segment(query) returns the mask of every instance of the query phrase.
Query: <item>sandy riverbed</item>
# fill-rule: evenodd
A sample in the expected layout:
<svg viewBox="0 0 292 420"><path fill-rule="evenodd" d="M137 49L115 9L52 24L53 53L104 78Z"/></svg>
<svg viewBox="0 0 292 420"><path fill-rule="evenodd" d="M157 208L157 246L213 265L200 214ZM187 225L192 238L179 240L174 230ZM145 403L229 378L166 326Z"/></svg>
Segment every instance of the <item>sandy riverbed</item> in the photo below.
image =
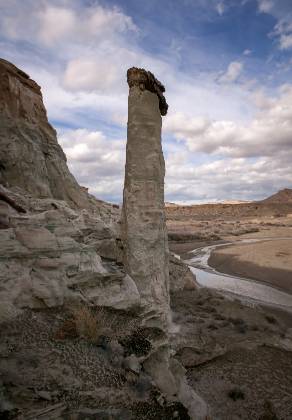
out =
<svg viewBox="0 0 292 420"><path fill-rule="evenodd" d="M281 239L256 243L240 244L236 244L220 248L214 251L209 259L209 265L215 268L219 271L233 275L240 276L265 282L288 292L292 293L292 238L290 239Z"/></svg>

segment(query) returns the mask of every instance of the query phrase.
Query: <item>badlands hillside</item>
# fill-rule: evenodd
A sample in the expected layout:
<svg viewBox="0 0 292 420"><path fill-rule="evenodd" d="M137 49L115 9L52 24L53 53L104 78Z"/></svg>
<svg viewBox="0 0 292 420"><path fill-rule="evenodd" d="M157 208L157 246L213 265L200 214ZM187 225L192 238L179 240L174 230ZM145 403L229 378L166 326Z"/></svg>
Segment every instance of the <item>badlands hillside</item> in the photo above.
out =
<svg viewBox="0 0 292 420"><path fill-rule="evenodd" d="M281 190L278 192L267 198L260 203L274 203L279 205L283 204L292 203L292 189L286 188L282 190Z"/></svg>
<svg viewBox="0 0 292 420"><path fill-rule="evenodd" d="M96 199L78 184L68 169L65 156L57 141L56 133L48 121L39 86L21 70L4 60L0 60L0 335L0 418L25 420L40 419L154 420L223 419L283 419L292 419L292 349L291 312L276 305L267 305L200 285L187 264L168 252L166 230L160 231L159 242L151 232L151 220L149 230L126 231L125 220L138 226L141 221L135 206L123 216L124 232L121 232L120 211L114 206ZM200 206L167 208L167 213L171 248L190 259L188 251L208 243L216 243L247 236L273 234L278 238L291 224L291 206L285 203L279 212L276 204L249 203L234 205ZM161 116L166 110L162 86L152 74L135 68L133 72L139 83L129 79L131 107L128 118L137 118L137 98L144 97L150 107L148 114L159 125ZM130 240L134 251L138 249L143 264L134 266L140 276L131 276L123 258L125 245L130 255ZM152 239L154 252L150 257L163 259L163 283L152 273L153 267L144 257ZM124 213L134 202L131 187L137 181L128 174L126 189L130 202ZM164 220L163 203L160 194L158 204L162 217L154 227ZM168 326L156 314L163 310ZM157 197L149 188L153 207ZM161 150L157 147L157 161L161 163ZM159 182L163 179L163 171L160 165ZM145 271L150 283L144 284ZM140 76L145 79L141 90ZM130 256L126 262L133 268ZM136 124L145 129L140 119ZM128 159L128 166L135 163Z"/></svg>
<svg viewBox="0 0 292 420"><path fill-rule="evenodd" d="M169 239L174 242L184 242L218 240L232 236L237 236L250 233L257 232L261 230L269 231L271 227L289 227L292 222L292 189L286 188L261 201L257 201L234 203L217 203L185 206L172 204L170 205L166 204L166 212L169 235Z"/></svg>

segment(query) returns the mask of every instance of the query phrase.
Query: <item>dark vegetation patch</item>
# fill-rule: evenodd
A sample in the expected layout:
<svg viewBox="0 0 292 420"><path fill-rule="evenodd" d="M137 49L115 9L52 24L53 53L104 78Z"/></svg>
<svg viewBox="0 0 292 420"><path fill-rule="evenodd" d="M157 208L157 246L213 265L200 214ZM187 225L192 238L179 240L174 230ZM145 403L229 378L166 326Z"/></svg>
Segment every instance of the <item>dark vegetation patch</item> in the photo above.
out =
<svg viewBox="0 0 292 420"><path fill-rule="evenodd" d="M128 356L132 354L134 354L139 357L140 356L144 356L148 354L152 347L152 346L149 340L145 337L145 332L144 334L142 329L136 329L132 334L125 337L120 340L120 344L124 347L125 351L125 355Z"/></svg>
<svg viewBox="0 0 292 420"><path fill-rule="evenodd" d="M228 393L228 397L232 399L234 401L240 400L244 400L245 399L245 395L243 391L239 388L232 388Z"/></svg>
<svg viewBox="0 0 292 420"><path fill-rule="evenodd" d="M161 395L154 391L151 396L152 402L140 402L133 407L133 412L134 410L137 419L142 420L168 420L172 419L177 420L190 420L187 410L180 402L176 402L169 404L161 400Z"/></svg>
<svg viewBox="0 0 292 420"><path fill-rule="evenodd" d="M273 324L277 324L278 322L276 318L272 315L265 315L265 319L266 319L268 323Z"/></svg>
<svg viewBox="0 0 292 420"><path fill-rule="evenodd" d="M241 318L229 318L229 321L233 324L236 331L242 334L245 334L247 332L248 328L248 326L246 322Z"/></svg>

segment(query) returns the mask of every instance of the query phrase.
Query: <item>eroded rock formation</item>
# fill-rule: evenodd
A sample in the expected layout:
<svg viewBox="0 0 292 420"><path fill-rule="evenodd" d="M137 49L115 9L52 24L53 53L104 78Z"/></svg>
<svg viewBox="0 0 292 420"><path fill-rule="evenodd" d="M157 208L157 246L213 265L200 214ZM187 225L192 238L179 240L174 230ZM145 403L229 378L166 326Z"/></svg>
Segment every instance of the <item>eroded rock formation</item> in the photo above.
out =
<svg viewBox="0 0 292 420"><path fill-rule="evenodd" d="M39 85L35 82L24 72L5 60L0 59L0 183L9 188L19 187L39 198L51 197L66 201L72 206L84 208L90 208L92 200L84 188L80 187L68 169L65 155L57 141L56 132L53 127L49 124Z"/></svg>
<svg viewBox="0 0 292 420"><path fill-rule="evenodd" d="M161 141L161 128L162 124L161 115L165 115L167 111L167 105L163 95L164 87L152 74L143 69L131 68L126 75L129 87L127 145L122 217L122 238L124 249L124 264L126 272L132 277L136 284L141 297L141 303L143 308L142 317L142 323L148 327L155 328L157 338L152 351L145 359L143 365L145 370L168 399L178 399L188 410L191 419L206 419L207 409L205 404L188 385L185 376L185 371L178 361L170 357L170 344L168 335L171 322L169 299L169 255L164 204L164 185L165 167ZM157 330L163 333L157 335Z"/></svg>
<svg viewBox="0 0 292 420"><path fill-rule="evenodd" d="M164 89L152 74L142 69L130 68L127 74L127 80L130 88L128 103L128 124L125 179L123 198L122 223L122 237L124 249L124 264L126 270L136 282L144 307L144 323L166 330L169 316L169 281L168 246L164 207L164 184L165 168L161 142L161 113L159 105Z"/></svg>
<svg viewBox="0 0 292 420"><path fill-rule="evenodd" d="M112 273L103 266L101 257L113 260L117 259L116 239L118 226L119 211L111 205L96 199L88 194L85 188L79 186L67 167L65 155L57 141L55 130L48 122L40 88L29 76L9 62L0 59L0 248L1 252L0 269L0 322L12 317L24 308L40 308L61 306L69 299L84 299L92 304L125 309L137 304L140 296L132 279L119 269Z"/></svg>
<svg viewBox="0 0 292 420"><path fill-rule="evenodd" d="M140 68L133 67L128 70L127 75L127 81L130 88L134 87L134 86L138 87L142 91L147 90L157 95L159 100L159 108L162 116L167 115L168 105L164 96L165 88L163 84L158 80L155 77L151 72Z"/></svg>
<svg viewBox="0 0 292 420"><path fill-rule="evenodd" d="M20 414L24 418L38 418L49 410L53 418L59 418L64 410L69 415L87 415L83 408L90 398L91 407L107 406L111 418L113 407L129 407L121 413L119 409L112 418L141 418L132 413L139 412L141 398L154 406L157 418L165 418L161 411L177 417L178 408L186 416L186 407L192 419L205 419L205 405L187 384L183 368L178 361L170 357L169 322L169 292L168 251L165 225L163 192L164 164L161 146L161 113L166 113L166 103L163 94L164 89L152 74L135 69L129 76L130 93L129 104L129 137L124 209L125 268L120 263L119 249L116 245L119 211L111 205L94 199L75 180L67 168L65 156L57 141L54 129L48 123L39 87L25 73L1 59L0 64L0 282L0 322L1 326L0 355L4 361L0 366L0 414ZM88 345L89 335L77 329L84 312L79 313L78 320L72 319L72 305L88 311L94 317L90 335L96 345ZM175 284L183 268L172 264L172 275ZM160 394L159 403L151 401L154 388ZM127 384L120 385L117 378L126 378ZM49 408L43 401L59 402ZM185 289L188 282L183 278L180 288ZM107 315L96 318L101 308ZM23 394L31 396L27 399L18 399ZM65 351L58 357L60 347ZM81 401L76 409L76 400ZM56 364L53 370L51 360ZM139 83L139 73L143 82ZM32 364L30 360L40 360Z"/></svg>

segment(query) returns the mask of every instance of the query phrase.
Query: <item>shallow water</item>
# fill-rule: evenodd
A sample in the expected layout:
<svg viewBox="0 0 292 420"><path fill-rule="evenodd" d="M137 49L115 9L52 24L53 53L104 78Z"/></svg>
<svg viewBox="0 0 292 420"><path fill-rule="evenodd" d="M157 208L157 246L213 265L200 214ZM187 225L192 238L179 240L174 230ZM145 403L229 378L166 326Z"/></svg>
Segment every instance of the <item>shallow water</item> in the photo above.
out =
<svg viewBox="0 0 292 420"><path fill-rule="evenodd" d="M196 276L197 282L200 286L205 287L212 288L237 295L251 302L276 306L292 312L292 295L275 288L253 280L233 276L221 273L208 265L208 260L213 250L221 246L225 246L230 244L221 244L200 248L192 251L193 257L186 262L189 264L191 270ZM248 239L236 242L236 244L257 242L280 239L292 239L291 237L289 238L276 238L254 239Z"/></svg>

